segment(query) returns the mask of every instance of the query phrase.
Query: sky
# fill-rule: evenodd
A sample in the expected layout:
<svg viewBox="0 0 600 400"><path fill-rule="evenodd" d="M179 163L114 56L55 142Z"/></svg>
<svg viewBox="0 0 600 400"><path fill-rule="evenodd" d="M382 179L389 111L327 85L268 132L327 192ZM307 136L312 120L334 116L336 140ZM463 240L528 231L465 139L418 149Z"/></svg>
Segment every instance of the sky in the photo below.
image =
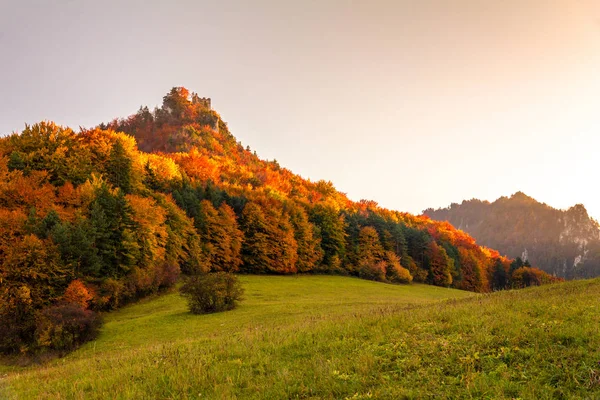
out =
<svg viewBox="0 0 600 400"><path fill-rule="evenodd" d="M415 213L472 198L491 200L520 191L554 207L563 209L582 202L594 218L600 219L599 159L600 141L600 0L363 0L225 0L221 1L149 0L0 0L0 135L20 131L26 124L48 119L72 128L87 127L135 113L141 105L157 106L173 86L183 86L211 100L235 136L265 159L273 160L310 180L329 180L353 200L371 199L388 208Z"/></svg>

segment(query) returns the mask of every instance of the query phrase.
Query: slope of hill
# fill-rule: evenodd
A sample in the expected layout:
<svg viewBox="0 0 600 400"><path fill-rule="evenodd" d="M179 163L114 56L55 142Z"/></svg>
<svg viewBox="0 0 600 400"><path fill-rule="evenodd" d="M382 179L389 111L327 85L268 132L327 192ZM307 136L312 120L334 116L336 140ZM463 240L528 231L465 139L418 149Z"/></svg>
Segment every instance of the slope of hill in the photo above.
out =
<svg viewBox="0 0 600 400"><path fill-rule="evenodd" d="M373 201L352 202L329 182L311 182L279 166L276 161L264 161L238 143L208 101L182 88L174 88L163 99L163 105L152 112L143 107L135 115L77 133L47 121L27 127L23 132L0 139L0 323L7 328L0 331L0 352L30 352L45 349L67 351L90 337L97 322L94 311L115 309L131 301L174 285L180 273L191 274L220 271L267 274L322 273L351 275L373 280L396 283L420 282L480 292L552 282L553 278L533 269L510 270L510 260L493 250L477 245L473 238L448 224L380 207ZM153 153L139 151L137 143Z"/></svg>
<svg viewBox="0 0 600 400"><path fill-rule="evenodd" d="M437 221L447 221L470 234L481 244L491 247L512 258L520 257L551 274L567 278L595 277L600 275L600 225L594 219L590 218L584 206L580 204L574 206L567 210L557 210L519 192L509 198L502 197L492 203L473 199L441 209L426 209L424 214Z"/></svg>
<svg viewBox="0 0 600 400"><path fill-rule="evenodd" d="M247 300L236 311L196 317L186 312L184 301L174 293L141 302L110 314L99 338L63 359L45 365L5 371L0 383L0 397L9 399L60 398L86 399L115 398L493 398L501 399L592 398L600 397L600 337L597 333L600 316L600 280L578 281L521 290L482 295L423 285L396 286L342 277L268 277L248 276L242 278Z"/></svg>

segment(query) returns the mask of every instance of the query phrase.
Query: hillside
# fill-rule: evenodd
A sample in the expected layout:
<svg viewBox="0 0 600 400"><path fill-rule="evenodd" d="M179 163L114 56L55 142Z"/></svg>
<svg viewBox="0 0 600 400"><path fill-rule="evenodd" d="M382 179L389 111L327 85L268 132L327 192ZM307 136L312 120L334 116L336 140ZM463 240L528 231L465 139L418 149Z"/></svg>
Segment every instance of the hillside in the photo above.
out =
<svg viewBox="0 0 600 400"><path fill-rule="evenodd" d="M397 286L341 277L268 277L248 276L243 278L247 300L235 311L205 316L194 316L186 312L184 301L176 293L150 299L109 314L100 337L69 356L46 365L3 371L5 375L0 382L0 397L9 399L60 398L86 399L115 398L515 398L529 399L552 398L595 398L600 396L600 336L597 331L600 320L599 280L578 281L521 290L482 295L423 285Z"/></svg>
<svg viewBox="0 0 600 400"><path fill-rule="evenodd" d="M253 274L281 274L312 273L349 275L377 281L402 284L417 282L478 292L550 283L556 279L534 268L511 268L511 261L494 250L479 246L472 237L447 223L439 223L424 217L381 208L373 201L352 202L329 182L311 182L280 166L276 161L264 161L236 140L209 101L183 88L173 88L163 99L162 106L151 112L144 106L136 114L79 132L44 121L0 140L0 323L7 328L0 331L0 351L27 353L49 350L66 352L94 336L98 312L110 310L173 286L180 275L223 271Z"/></svg>
<svg viewBox="0 0 600 400"><path fill-rule="evenodd" d="M502 197L492 203L475 199L452 205L448 208L424 210L424 214L435 220L448 222L470 234L480 243L495 249L512 258L520 257L525 260L551 274L567 278L580 278L600 276L600 224L589 216L584 206L579 204L565 210L555 209L519 192L509 197Z"/></svg>

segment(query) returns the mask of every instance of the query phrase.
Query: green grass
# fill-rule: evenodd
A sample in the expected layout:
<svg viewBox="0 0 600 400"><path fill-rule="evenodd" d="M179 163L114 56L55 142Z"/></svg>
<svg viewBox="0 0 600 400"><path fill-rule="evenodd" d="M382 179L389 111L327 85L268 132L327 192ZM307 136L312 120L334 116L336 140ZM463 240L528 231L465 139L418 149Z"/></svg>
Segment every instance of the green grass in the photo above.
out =
<svg viewBox="0 0 600 400"><path fill-rule="evenodd" d="M545 287L483 295L422 285L396 286L340 277L269 277L243 276L242 280L246 293L244 302L235 311L196 317L187 312L184 300L175 293L144 301L108 315L100 337L67 357L43 365L24 368L0 367L0 398L51 398L70 399L139 398L143 399L192 398L218 399L243 398L277 399L296 398L521 398L525 399L566 398L600 398L600 280L572 282Z"/></svg>

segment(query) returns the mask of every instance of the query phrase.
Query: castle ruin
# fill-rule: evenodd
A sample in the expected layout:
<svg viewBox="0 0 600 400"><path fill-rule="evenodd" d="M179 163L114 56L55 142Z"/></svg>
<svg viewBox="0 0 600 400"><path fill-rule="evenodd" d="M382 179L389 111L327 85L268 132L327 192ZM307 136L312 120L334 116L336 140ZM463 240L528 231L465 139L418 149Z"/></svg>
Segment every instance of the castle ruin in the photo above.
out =
<svg viewBox="0 0 600 400"><path fill-rule="evenodd" d="M193 104L198 104L202 105L205 109L211 110L211 98L205 97L200 97L195 93L193 93L192 96L191 100Z"/></svg>

